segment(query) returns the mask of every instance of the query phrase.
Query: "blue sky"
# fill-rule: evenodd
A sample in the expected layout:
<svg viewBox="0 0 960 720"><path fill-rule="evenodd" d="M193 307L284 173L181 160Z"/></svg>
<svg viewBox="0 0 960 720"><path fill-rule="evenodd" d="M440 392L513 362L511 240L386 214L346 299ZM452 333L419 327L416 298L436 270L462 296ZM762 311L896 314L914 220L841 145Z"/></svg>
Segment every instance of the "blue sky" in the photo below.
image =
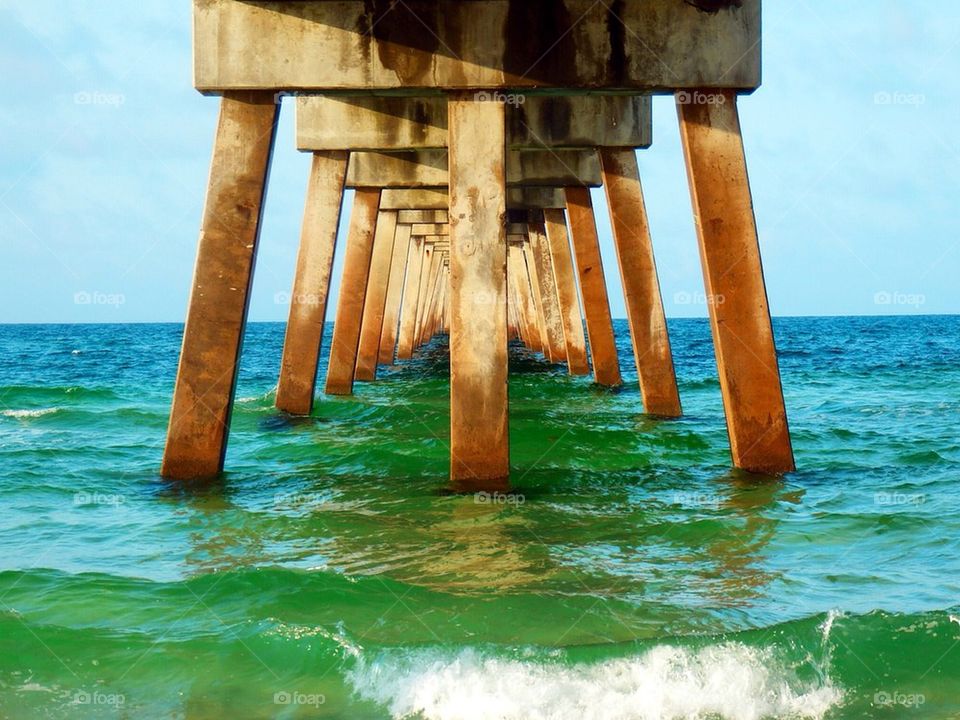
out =
<svg viewBox="0 0 960 720"><path fill-rule="evenodd" d="M0 322L98 322L183 321L188 295L218 102L194 92L191 85L190 1L151 0L122 3L85 0L0 0L0 85L3 101L0 105ZM959 313L960 260L960 131L960 6L939 0L838 3L767 0L764 9L764 86L740 104L771 307L775 315ZM655 99L655 145L639 155L665 304L670 317L707 315L673 100ZM284 107L268 198L251 307L251 320L284 320L288 308L276 299L290 291L309 160L294 150L292 105ZM623 317L623 300L601 192L596 197L612 310ZM339 260L334 272L334 294L340 274Z"/></svg>

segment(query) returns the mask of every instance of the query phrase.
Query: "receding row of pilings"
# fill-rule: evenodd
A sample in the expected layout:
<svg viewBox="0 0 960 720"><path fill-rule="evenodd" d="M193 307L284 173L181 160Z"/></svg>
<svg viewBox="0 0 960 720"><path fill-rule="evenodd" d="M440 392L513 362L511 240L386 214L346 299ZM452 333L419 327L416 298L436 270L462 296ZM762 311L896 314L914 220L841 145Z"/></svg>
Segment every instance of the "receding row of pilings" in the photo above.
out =
<svg viewBox="0 0 960 720"><path fill-rule="evenodd" d="M675 92L707 294L725 299L709 307L733 461L740 468L777 474L794 468L739 123L737 95L759 85L759 2L715 3L706 11L680 0L618 3L614 10L581 0L552 3L493 0L435 3L195 0L195 73L198 87L223 97L162 473L174 479L205 478L222 471L245 318L281 94L297 90L297 145L314 155L277 394L278 409L297 414L311 413L344 189L356 190L344 252L344 268L324 389L327 394L350 394L355 379L374 380L378 365L407 359L436 333L450 333L450 478L458 489L503 489L509 478L507 343L515 338L578 375L592 371L596 383L613 386L621 381L590 188L602 186L606 192L644 408L651 415L674 418L682 414L635 152L651 145L650 92ZM553 89L550 95L523 94L542 85ZM476 27L491 27L490 37L477 37ZM438 42L424 42L424 25Z"/></svg>

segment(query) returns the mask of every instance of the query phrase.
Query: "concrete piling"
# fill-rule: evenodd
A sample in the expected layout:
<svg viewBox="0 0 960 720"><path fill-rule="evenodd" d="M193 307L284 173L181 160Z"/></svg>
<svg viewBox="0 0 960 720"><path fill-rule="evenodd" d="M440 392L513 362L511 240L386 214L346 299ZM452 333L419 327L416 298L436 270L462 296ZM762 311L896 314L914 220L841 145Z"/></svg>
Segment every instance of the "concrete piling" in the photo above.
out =
<svg viewBox="0 0 960 720"><path fill-rule="evenodd" d="M352 395L367 288L367 280L371 266L381 193L377 190L356 190L346 246L344 264L326 379L325 392L330 395Z"/></svg>
<svg viewBox="0 0 960 720"><path fill-rule="evenodd" d="M600 249L593 206L589 189L580 187L566 188L567 209L577 268L579 276L593 368L594 379L597 384L612 387L619 386L622 382Z"/></svg>
<svg viewBox="0 0 960 720"><path fill-rule="evenodd" d="M505 107L503 103L477 100L468 95L452 95L449 104L450 253L451 481L460 490L506 487L509 474L509 454L507 376L506 267L507 249L506 234Z"/></svg>
<svg viewBox="0 0 960 720"><path fill-rule="evenodd" d="M213 477L222 470L226 446L261 220L279 109L271 92L225 92L222 96L196 261L161 471L164 477L186 480Z"/></svg>
<svg viewBox="0 0 960 720"><path fill-rule="evenodd" d="M310 415L313 405L317 372L327 308L327 301L340 219L348 157L344 151L327 151L314 153L309 180L301 239L286 331L279 379L275 402L278 409L297 415Z"/></svg>
<svg viewBox="0 0 960 720"><path fill-rule="evenodd" d="M380 341L382 333L396 235L397 219L397 211L381 211L378 216L363 311L360 340L355 371L355 380L370 381L375 380L380 349Z"/></svg>
<svg viewBox="0 0 960 720"><path fill-rule="evenodd" d="M631 149L619 150L604 148L600 154L614 240L625 298L628 321L644 407L648 413L665 417L677 417L681 415L680 401L669 339L635 152Z"/></svg>
<svg viewBox="0 0 960 720"><path fill-rule="evenodd" d="M692 104L681 100L677 105L682 139L696 223L713 336L733 461L737 467L757 472L782 473L795 469L762 267L757 232L741 134L736 94L711 90L712 95L723 98L723 102Z"/></svg>

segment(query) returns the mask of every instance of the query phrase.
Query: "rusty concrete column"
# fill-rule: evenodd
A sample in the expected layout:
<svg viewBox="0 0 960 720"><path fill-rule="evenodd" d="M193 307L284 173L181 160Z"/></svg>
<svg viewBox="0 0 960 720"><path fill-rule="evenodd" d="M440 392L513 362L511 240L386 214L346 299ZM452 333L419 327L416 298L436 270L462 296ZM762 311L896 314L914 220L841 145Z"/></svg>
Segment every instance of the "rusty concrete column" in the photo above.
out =
<svg viewBox="0 0 960 720"><path fill-rule="evenodd" d="M576 279L574 273L566 221L563 209L544 210L545 230L553 265L560 316L562 324L569 372L573 375L585 375L590 373L587 356L586 341Z"/></svg>
<svg viewBox="0 0 960 720"><path fill-rule="evenodd" d="M535 314L535 320L539 339L540 351L549 361L553 362L550 345L548 340L544 308L544 303L541 293L541 286L538 269L533 252L532 239L528 239L521 247L527 271Z"/></svg>
<svg viewBox="0 0 960 720"><path fill-rule="evenodd" d="M297 415L309 415L312 409L327 306L327 302L341 212L348 152L314 152L308 185L299 251L287 325L275 404L278 409Z"/></svg>
<svg viewBox="0 0 960 720"><path fill-rule="evenodd" d="M391 264L391 269L380 342L379 363L389 365L394 363L398 332L398 327L405 275L408 261L411 231L411 225L397 225Z"/></svg>
<svg viewBox="0 0 960 720"><path fill-rule="evenodd" d="M363 311L367 287L367 279L370 268L380 200L380 191L373 189L357 190L355 194L344 260L344 264L326 380L325 393L332 395L352 395Z"/></svg>
<svg viewBox="0 0 960 720"><path fill-rule="evenodd" d="M548 356L551 362L566 362L565 340L558 299L552 259L543 221L542 214L538 212L529 225L529 234L532 254L535 265L540 297L542 302L544 327L546 332L546 343L548 347Z"/></svg>
<svg viewBox="0 0 960 720"><path fill-rule="evenodd" d="M415 331L421 279L421 269L423 265L424 251L424 242L419 238L411 238L408 254L408 265L404 284L397 352L398 359L407 360L411 358L414 349Z"/></svg>
<svg viewBox="0 0 960 720"><path fill-rule="evenodd" d="M435 252L432 245L427 244L425 248L424 262L421 274L421 285L419 295L414 345L417 350L423 345L423 329L425 321L426 309L430 294L430 290L432 278L435 267Z"/></svg>
<svg viewBox="0 0 960 720"><path fill-rule="evenodd" d="M595 381L600 385L616 386L622 383L613 329L591 195L589 188L577 187L565 188L570 228L579 276Z"/></svg>
<svg viewBox="0 0 960 720"><path fill-rule="evenodd" d="M432 316L433 337L439 335L443 332L443 313L447 295L448 273L446 266L442 264L438 280L438 285Z"/></svg>
<svg viewBox="0 0 960 720"><path fill-rule="evenodd" d="M775 474L791 471L795 467L764 280L756 225L739 122L736 93L725 91L709 91L705 93L723 102L690 104L678 103L678 114L697 229L713 336L733 461L737 468Z"/></svg>
<svg viewBox="0 0 960 720"><path fill-rule="evenodd" d="M362 381L371 381L375 380L389 283L397 223L397 211L379 211L363 312L360 341L354 379Z"/></svg>
<svg viewBox="0 0 960 720"><path fill-rule="evenodd" d="M427 318L425 344L429 343L435 336L436 332L436 310L442 282L443 270L443 254L436 251L435 256L436 271L431 286L431 290L426 317Z"/></svg>
<svg viewBox="0 0 960 720"><path fill-rule="evenodd" d="M529 348L530 344L529 330L526 315L525 300L521 290L521 276L522 265L523 261L519 245L511 243L508 247L508 278L510 294L509 298L515 305L515 320L517 324L518 333L525 346Z"/></svg>
<svg viewBox="0 0 960 720"><path fill-rule="evenodd" d="M647 413L665 417L679 417L682 413L671 349L635 151L631 149L608 149L600 149L601 165L624 294L635 359L644 407Z"/></svg>
<svg viewBox="0 0 960 720"><path fill-rule="evenodd" d="M519 323L517 315L517 299L513 287L513 280L510 269L509 260L509 252L508 255L508 299L507 303L508 307L508 340L512 341L521 339L521 334L519 328Z"/></svg>
<svg viewBox="0 0 960 720"><path fill-rule="evenodd" d="M525 341L528 348L535 352L542 352L543 348L531 284L530 277L527 266L525 253L522 245L512 245L509 250L510 254L510 260L516 265L516 278L519 298L523 308Z"/></svg>
<svg viewBox="0 0 960 720"><path fill-rule="evenodd" d="M506 243L505 106L502 102L481 101L468 94L450 97L448 119L449 154L451 426L451 480L457 490L485 490L506 488L509 474L507 321L506 314Z"/></svg>
<svg viewBox="0 0 960 720"><path fill-rule="evenodd" d="M442 253L435 248L432 256L431 271L428 277L428 289L427 296L424 308L424 315L421 330L421 334L420 345L428 345L433 336L433 316L442 265Z"/></svg>
<svg viewBox="0 0 960 720"><path fill-rule="evenodd" d="M222 96L192 287L161 470L163 477L181 480L213 478L222 470L227 440L265 195L279 109L272 92L225 92Z"/></svg>

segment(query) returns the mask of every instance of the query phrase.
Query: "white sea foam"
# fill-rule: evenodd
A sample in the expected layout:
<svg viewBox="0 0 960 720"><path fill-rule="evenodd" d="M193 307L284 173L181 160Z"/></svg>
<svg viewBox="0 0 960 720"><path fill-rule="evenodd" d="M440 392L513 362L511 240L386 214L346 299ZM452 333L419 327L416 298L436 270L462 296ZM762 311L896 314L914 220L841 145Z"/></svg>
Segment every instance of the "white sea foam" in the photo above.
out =
<svg viewBox="0 0 960 720"><path fill-rule="evenodd" d="M240 397L235 400L236 403L249 403L262 402L273 397L276 391L276 386L274 388L260 395Z"/></svg>
<svg viewBox="0 0 960 720"><path fill-rule="evenodd" d="M362 658L348 676L358 696L387 707L394 718L422 717L431 720L673 720L715 717L727 720L759 720L763 718L805 718L818 720L842 700L842 693L826 679L806 687L767 650L731 643L692 650L662 645L638 656L573 667L546 662L494 658L472 649L453 655L434 650L386 654L371 663Z"/></svg>
<svg viewBox="0 0 960 720"><path fill-rule="evenodd" d="M11 409L0 411L0 415L13 418L20 419L39 417L57 412L62 408L54 407L53 408L33 409L19 409L15 410Z"/></svg>

